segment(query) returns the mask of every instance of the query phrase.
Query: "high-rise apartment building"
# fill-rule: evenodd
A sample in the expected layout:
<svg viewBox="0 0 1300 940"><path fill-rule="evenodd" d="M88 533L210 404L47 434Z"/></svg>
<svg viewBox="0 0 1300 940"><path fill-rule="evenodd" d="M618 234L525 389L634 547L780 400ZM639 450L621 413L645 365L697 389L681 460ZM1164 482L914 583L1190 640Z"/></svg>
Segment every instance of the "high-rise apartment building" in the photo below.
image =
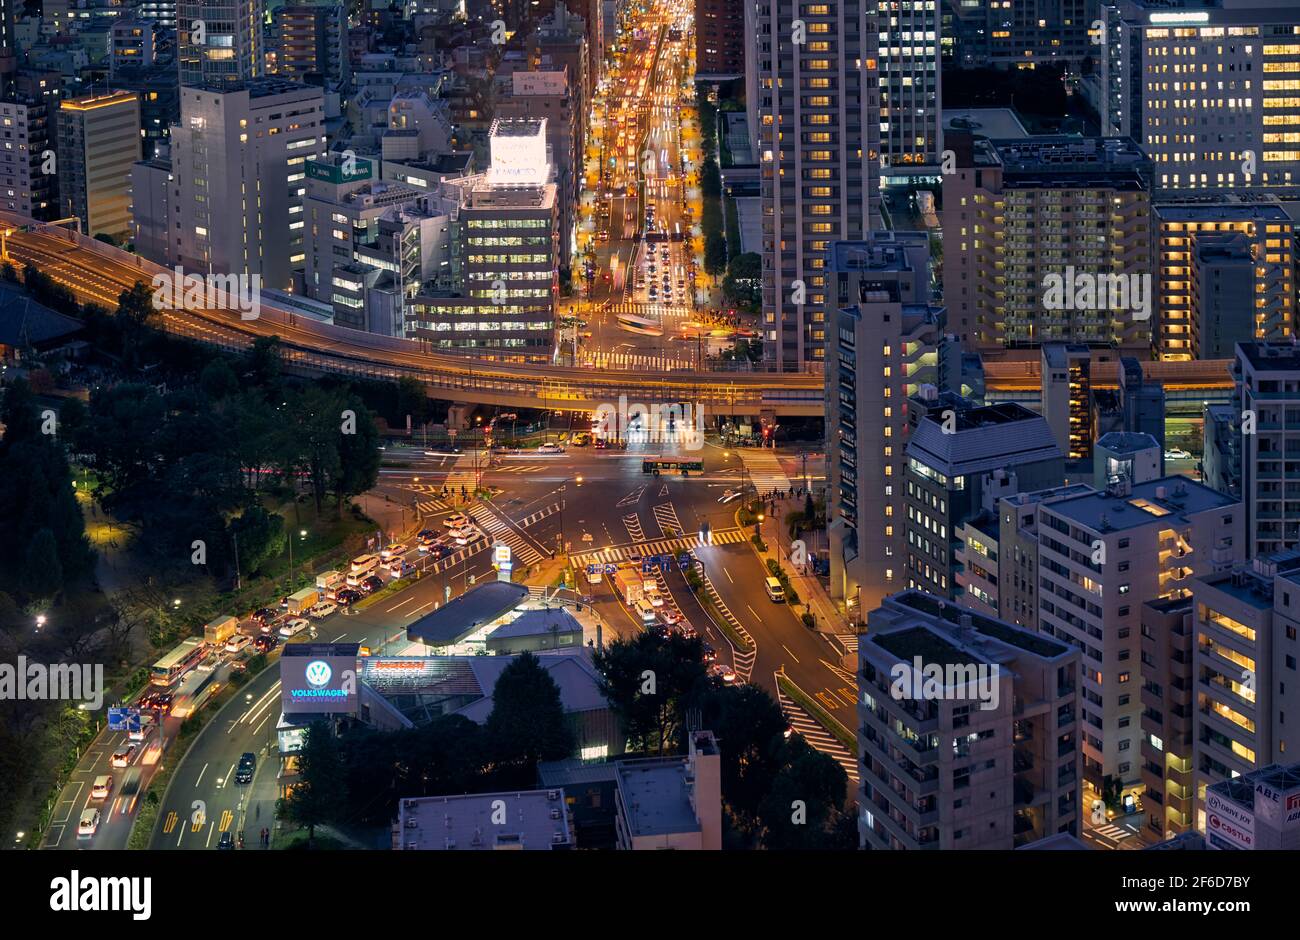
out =
<svg viewBox="0 0 1300 940"><path fill-rule="evenodd" d="M727 79L743 76L745 72L744 15L746 0L695 0L696 76L701 79Z"/></svg>
<svg viewBox="0 0 1300 940"><path fill-rule="evenodd" d="M830 488L831 592L859 612L874 608L884 596L903 587L904 560L903 487L910 398L924 385L946 388L956 367L952 360L959 350L945 338L943 309L930 303L929 236L925 233L880 232L861 242L833 242L828 252L827 274L832 295L834 333L826 366Z"/></svg>
<svg viewBox="0 0 1300 940"><path fill-rule="evenodd" d="M136 230L140 243L161 246L165 254L150 259L169 266L179 264L192 271L261 276L263 287L287 291L295 286L294 272L305 266L303 202L306 191L306 161L325 154L324 101L321 88L275 79L260 79L249 82L223 83L203 88L182 87L181 122L171 129L171 162L137 163L131 182L137 195ZM159 218L139 206L165 207L167 217ZM171 191L164 197L156 192L160 186Z"/></svg>
<svg viewBox="0 0 1300 940"><path fill-rule="evenodd" d="M1289 757L1288 740L1293 744L1296 736L1289 734L1286 718L1300 711L1300 677L1297 673L1297 659L1300 655L1300 552L1290 551L1256 559L1232 570L1196 578L1192 584L1194 616L1186 651L1190 658L1193 683L1190 698L1193 733L1191 755L1197 810L1204 815L1206 786L1239 777ZM1203 817L1196 827L1204 831Z"/></svg>
<svg viewBox="0 0 1300 940"><path fill-rule="evenodd" d="M1152 208L1156 299L1152 343L1156 357L1168 361L1232 357L1233 344L1244 341L1282 339L1294 334L1296 246L1290 216L1274 197L1235 193L1157 202ZM1231 241L1223 242L1223 236L1241 236Z"/></svg>
<svg viewBox="0 0 1300 940"><path fill-rule="evenodd" d="M879 97L880 103L880 146L883 164L887 167L939 166L942 153L940 47L940 0L877 0L878 12Z"/></svg>
<svg viewBox="0 0 1300 940"><path fill-rule="evenodd" d="M1095 436L1092 409L1091 364L1092 350L1086 345L1048 342L1041 347L1041 363L1042 413L1068 462L1091 461Z"/></svg>
<svg viewBox="0 0 1300 940"><path fill-rule="evenodd" d="M1060 832L1078 834L1080 822L1079 712L1080 654L1071 646L913 590L889 597L868 617L869 631L859 644L859 834L864 849L1010 849ZM922 678L937 672L941 679Z"/></svg>
<svg viewBox="0 0 1300 940"><path fill-rule="evenodd" d="M985 491L993 487L1000 495L1058 485L1064 479L1064 458L1045 420L1015 402L929 414L918 423L905 449L904 498L907 585L940 597L953 598L959 593L955 572L959 527L983 509Z"/></svg>
<svg viewBox="0 0 1300 940"><path fill-rule="evenodd" d="M1083 653L1082 719L1084 771L1094 790L1101 793L1107 778L1119 781L1126 792L1140 790L1141 690L1140 630L1142 605L1148 601L1188 596L1194 576L1227 569L1241 557L1244 523L1242 507L1230 498L1179 475L1131 485L1125 480L1107 489L1037 503L1038 559L1038 631L1078 647Z"/></svg>
<svg viewBox="0 0 1300 940"><path fill-rule="evenodd" d="M1147 354L1151 340L1150 163L1131 139L1115 138L1039 137L1026 140L991 140L949 130L945 142L956 158L956 172L944 175L942 225L945 237L944 293L950 312L950 326L967 344L988 351L1033 347L1052 341L1114 346Z"/></svg>
<svg viewBox="0 0 1300 940"><path fill-rule="evenodd" d="M1193 715L1194 681L1192 663L1192 598L1186 596L1146 601L1140 611L1141 700L1143 708L1140 720L1142 735L1140 748L1143 810L1147 820L1142 836L1144 842L1155 843L1189 830L1194 825L1196 797L1193 774Z"/></svg>
<svg viewBox="0 0 1300 940"><path fill-rule="evenodd" d="M122 242L131 236L130 187L132 165L141 158L139 101L133 92L113 91L61 101L58 120L58 183L63 217L79 217L86 235L106 234Z"/></svg>
<svg viewBox="0 0 1300 940"><path fill-rule="evenodd" d="M1104 34L1098 48L1099 102L1103 133L1133 137L1153 161L1153 184L1159 190L1210 190L1255 188L1293 191L1300 186L1300 112L1294 104L1300 81L1300 11L1295 4L1225 0L1223 4L1172 8L1160 0L1103 0L1100 13Z"/></svg>
<svg viewBox="0 0 1300 940"><path fill-rule="evenodd" d="M181 85L198 87L216 82L243 82L265 75L265 56L263 34L264 0L176 0L176 54Z"/></svg>
<svg viewBox="0 0 1300 940"><path fill-rule="evenodd" d="M45 99L15 94L8 99L0 99L0 137L4 143L0 147L0 207L41 221L51 221L59 217L60 208L57 185L57 143L51 106Z"/></svg>
<svg viewBox="0 0 1300 940"><path fill-rule="evenodd" d="M785 0L745 0L746 94L750 131L760 167L762 226L762 327L765 359L776 369L796 370L825 358L827 309L833 303L825 277L826 251L832 240L859 241L878 225L880 152L880 67L877 46L881 28L877 0L848 0L812 5ZM802 43L794 42L796 18L803 24Z"/></svg>
<svg viewBox="0 0 1300 940"><path fill-rule="evenodd" d="M280 40L275 52L275 72L279 77L304 82L309 75L318 75L326 81L337 84L347 80L352 69L347 49L348 18L345 5L340 4L289 4L275 9L272 16Z"/></svg>
<svg viewBox="0 0 1300 940"><path fill-rule="evenodd" d="M1247 557L1265 556L1300 545L1300 467L1292 457L1300 443L1300 350L1292 343L1267 343L1249 342L1238 344L1233 370L1235 380L1234 413L1241 416L1240 438L1241 494L1246 522ZM1247 421L1253 422L1253 430L1247 431Z"/></svg>
<svg viewBox="0 0 1300 940"><path fill-rule="evenodd" d="M999 517L998 551L999 555L999 616L1008 621L1031 630L1038 631L1038 562L1039 550L1038 507L1040 503L1079 496L1093 492L1092 488L1082 482L1057 487L1017 493L1001 498L998 503Z"/></svg>

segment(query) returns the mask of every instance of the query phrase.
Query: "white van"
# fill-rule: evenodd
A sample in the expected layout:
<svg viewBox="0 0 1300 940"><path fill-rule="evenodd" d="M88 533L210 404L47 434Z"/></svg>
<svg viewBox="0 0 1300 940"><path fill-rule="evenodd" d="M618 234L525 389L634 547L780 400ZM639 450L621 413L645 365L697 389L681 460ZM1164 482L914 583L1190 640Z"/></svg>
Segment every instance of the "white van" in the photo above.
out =
<svg viewBox="0 0 1300 940"><path fill-rule="evenodd" d="M655 608L650 601L643 598L634 604L634 611L640 618L644 624L649 624L654 623L657 618Z"/></svg>
<svg viewBox="0 0 1300 940"><path fill-rule="evenodd" d="M373 570L379 563L379 556L372 554L363 554L351 560L351 573L367 572Z"/></svg>
<svg viewBox="0 0 1300 940"><path fill-rule="evenodd" d="M773 602L780 603L785 602L785 592L779 580L773 577L766 577L765 584L766 591L769 597Z"/></svg>

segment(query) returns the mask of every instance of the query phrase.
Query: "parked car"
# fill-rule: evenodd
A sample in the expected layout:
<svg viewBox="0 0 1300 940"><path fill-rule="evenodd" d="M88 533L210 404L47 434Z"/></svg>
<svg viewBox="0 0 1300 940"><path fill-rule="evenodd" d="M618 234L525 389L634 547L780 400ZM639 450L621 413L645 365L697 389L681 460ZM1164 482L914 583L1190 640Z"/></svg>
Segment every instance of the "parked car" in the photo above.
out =
<svg viewBox="0 0 1300 940"><path fill-rule="evenodd" d="M1172 460L1179 460L1190 459L1193 455L1189 452L1180 448L1171 448L1164 452L1165 459Z"/></svg>

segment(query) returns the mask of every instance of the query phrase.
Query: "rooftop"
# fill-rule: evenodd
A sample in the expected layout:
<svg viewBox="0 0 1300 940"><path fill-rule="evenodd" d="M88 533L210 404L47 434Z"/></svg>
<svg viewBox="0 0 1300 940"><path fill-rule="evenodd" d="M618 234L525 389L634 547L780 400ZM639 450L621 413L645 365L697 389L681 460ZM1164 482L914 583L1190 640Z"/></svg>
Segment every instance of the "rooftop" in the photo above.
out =
<svg viewBox="0 0 1300 940"><path fill-rule="evenodd" d="M1274 764L1238 777L1213 783L1208 789L1253 812L1257 787L1262 786L1278 792L1300 788L1300 762L1287 766Z"/></svg>
<svg viewBox="0 0 1300 940"><path fill-rule="evenodd" d="M955 433L944 433L942 414L929 413L919 423L906 449L906 455L951 477L987 472L996 469L1061 458L1062 454L1046 421L1016 402L999 404L954 411Z"/></svg>
<svg viewBox="0 0 1300 940"><path fill-rule="evenodd" d="M1281 372L1300 371L1300 345L1288 341L1272 342L1252 342L1237 342L1237 355L1239 359L1245 359L1252 369L1259 372L1277 371Z"/></svg>
<svg viewBox="0 0 1300 940"><path fill-rule="evenodd" d="M408 639L431 646L446 646L458 642L481 627L508 613L525 601L529 592L525 586L503 581L492 581L478 586L408 625L407 630Z"/></svg>
<svg viewBox="0 0 1300 940"><path fill-rule="evenodd" d="M547 850L570 847L569 817L562 790L541 790L411 798L400 800L395 835L396 847L406 850Z"/></svg>
<svg viewBox="0 0 1300 940"><path fill-rule="evenodd" d="M1131 529L1157 522L1167 526L1185 521L1189 515L1237 505L1237 500L1181 475L1160 478L1133 485L1129 495L1123 496L1097 491L1054 502L1046 507L1047 511L1095 532Z"/></svg>
<svg viewBox="0 0 1300 940"><path fill-rule="evenodd" d="M1070 647L1038 633L992 618L978 614L956 604L916 590L908 590L885 598L888 602L922 612L932 617L938 617L955 626L962 626L964 619L978 633L1038 656L1052 658L1069 653Z"/></svg>
<svg viewBox="0 0 1300 940"><path fill-rule="evenodd" d="M563 633L582 632L583 628L573 615L563 608L552 608L526 611L512 621L499 627L489 635L489 640L496 640L529 636L546 635L555 632Z"/></svg>
<svg viewBox="0 0 1300 940"><path fill-rule="evenodd" d="M616 780L631 835L637 837L700 831L700 825L691 801L691 769L689 761L682 756L621 761L616 766Z"/></svg>

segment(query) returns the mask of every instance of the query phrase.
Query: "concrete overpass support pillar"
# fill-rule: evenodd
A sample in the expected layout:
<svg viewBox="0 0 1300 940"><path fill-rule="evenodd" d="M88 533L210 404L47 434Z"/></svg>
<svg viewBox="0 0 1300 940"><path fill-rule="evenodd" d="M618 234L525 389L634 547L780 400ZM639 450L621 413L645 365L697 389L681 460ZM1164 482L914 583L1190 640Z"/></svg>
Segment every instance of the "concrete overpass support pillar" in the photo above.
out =
<svg viewBox="0 0 1300 940"><path fill-rule="evenodd" d="M451 405L448 410L447 427L459 430L466 430L468 426L469 417L474 407L472 404L457 402Z"/></svg>

